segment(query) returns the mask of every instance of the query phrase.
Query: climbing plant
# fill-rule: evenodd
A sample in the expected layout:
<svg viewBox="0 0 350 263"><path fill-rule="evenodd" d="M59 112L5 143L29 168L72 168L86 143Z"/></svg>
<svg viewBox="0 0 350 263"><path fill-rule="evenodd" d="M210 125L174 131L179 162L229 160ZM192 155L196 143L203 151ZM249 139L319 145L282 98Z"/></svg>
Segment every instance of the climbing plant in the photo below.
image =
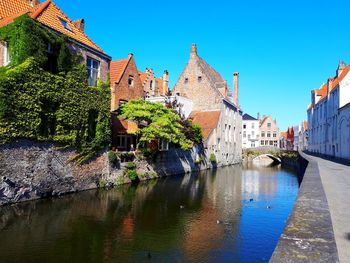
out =
<svg viewBox="0 0 350 263"><path fill-rule="evenodd" d="M7 26L0 28L0 41L5 41L8 46L10 57L10 65L17 65L23 63L28 57L34 57L40 67L50 70L54 73L58 72L66 72L72 69L74 61L76 56L71 54L67 45L67 37L64 35L58 35L44 27L39 23L31 18L27 15L24 15L17 18Z"/></svg>
<svg viewBox="0 0 350 263"><path fill-rule="evenodd" d="M20 138L26 138L36 140L55 141L76 147L81 153L78 159L82 161L109 145L110 139L109 91L108 83L101 83L96 87L88 87L86 79L86 70L84 66L76 66L66 74L55 75L42 69L34 58L29 58L25 62L0 73L0 143L5 143Z"/></svg>
<svg viewBox="0 0 350 263"><path fill-rule="evenodd" d="M146 124L144 128L138 130L137 133L139 135L140 141L149 143L158 139L164 139L176 145L180 146L184 150L192 148L195 143L200 143L202 140L201 130L199 126L193 125L191 122L182 120L173 110L164 106L160 103L149 102L142 100L132 100L127 103L122 105L120 118L123 119L131 120Z"/></svg>

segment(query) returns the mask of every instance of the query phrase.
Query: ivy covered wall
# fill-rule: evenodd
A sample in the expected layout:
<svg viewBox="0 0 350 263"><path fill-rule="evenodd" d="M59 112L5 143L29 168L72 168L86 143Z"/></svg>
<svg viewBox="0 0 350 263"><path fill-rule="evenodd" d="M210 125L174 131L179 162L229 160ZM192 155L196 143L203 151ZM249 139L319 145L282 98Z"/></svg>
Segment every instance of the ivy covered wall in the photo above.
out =
<svg viewBox="0 0 350 263"><path fill-rule="evenodd" d="M55 141L76 147L80 153L76 158L81 162L93 156L99 151L107 147L110 143L111 132L110 125L110 93L109 84L100 82L97 87L90 87L87 83L87 73L86 66L78 64L75 56L70 54L65 37L59 36L55 34L27 16L22 16L8 26L0 29L0 40L8 42L11 62L9 66L0 68L0 144L21 138L43 141ZM47 62L54 63L54 70L48 66ZM53 52L47 53L48 44Z"/></svg>

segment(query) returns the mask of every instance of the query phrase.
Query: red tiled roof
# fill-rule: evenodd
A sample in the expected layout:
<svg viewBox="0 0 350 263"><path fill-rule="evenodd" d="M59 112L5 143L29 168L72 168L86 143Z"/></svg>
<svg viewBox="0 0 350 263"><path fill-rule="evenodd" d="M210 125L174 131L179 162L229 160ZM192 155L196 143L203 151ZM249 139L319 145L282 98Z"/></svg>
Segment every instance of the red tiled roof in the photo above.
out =
<svg viewBox="0 0 350 263"><path fill-rule="evenodd" d="M195 111L191 113L189 118L192 119L193 123L197 124L202 127L204 141L205 140L207 140L214 129L217 127L220 116L220 111Z"/></svg>
<svg viewBox="0 0 350 263"><path fill-rule="evenodd" d="M132 55L129 55L128 58L124 59L111 61L110 66L110 80L111 84L115 83L119 83L126 69L129 62L132 57Z"/></svg>
<svg viewBox="0 0 350 263"><path fill-rule="evenodd" d="M308 123L309 122L305 121L303 123L304 130L308 130Z"/></svg>
<svg viewBox="0 0 350 263"><path fill-rule="evenodd" d="M143 72L139 71L139 75L142 83L143 85L146 79L147 79L148 75L146 72Z"/></svg>
<svg viewBox="0 0 350 263"><path fill-rule="evenodd" d="M318 96L320 96L320 98L318 102L316 104L321 103L319 102L323 101L332 90L334 90L350 71L350 65L348 65L341 73L338 77L330 78L329 80L332 82L329 90L327 93L328 86L328 82L321 87L321 88L316 90L315 93Z"/></svg>
<svg viewBox="0 0 350 263"><path fill-rule="evenodd" d="M90 40L88 36L83 32L71 21L69 17L64 14L59 7L58 7L50 0L44 2L33 7L26 3L22 0L0 0L0 27L4 26L12 22L16 18L24 14L28 13L29 16L34 19L46 26L60 33L64 34L77 41L81 43L102 53L103 53L103 50ZM66 21L71 30L65 28L61 23L60 18Z"/></svg>
<svg viewBox="0 0 350 263"><path fill-rule="evenodd" d="M287 132L281 132L280 135L280 137L282 137L286 139L287 139Z"/></svg>

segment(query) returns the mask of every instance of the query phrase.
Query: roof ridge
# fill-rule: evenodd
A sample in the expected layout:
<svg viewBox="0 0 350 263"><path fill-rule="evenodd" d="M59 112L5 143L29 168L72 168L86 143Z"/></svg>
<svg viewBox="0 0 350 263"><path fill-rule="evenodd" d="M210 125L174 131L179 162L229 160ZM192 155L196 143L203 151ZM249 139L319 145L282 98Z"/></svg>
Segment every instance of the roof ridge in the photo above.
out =
<svg viewBox="0 0 350 263"><path fill-rule="evenodd" d="M34 19L38 18L41 13L50 5L51 1L52 0L47 0L47 1L40 4L39 5L32 8L31 11L35 11L29 16Z"/></svg>

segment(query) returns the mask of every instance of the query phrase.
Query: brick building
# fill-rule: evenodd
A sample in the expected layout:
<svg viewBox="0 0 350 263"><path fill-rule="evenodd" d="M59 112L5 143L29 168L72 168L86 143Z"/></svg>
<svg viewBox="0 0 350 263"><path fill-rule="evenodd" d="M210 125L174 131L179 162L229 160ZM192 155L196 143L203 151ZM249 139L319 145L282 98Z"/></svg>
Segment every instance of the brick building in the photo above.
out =
<svg viewBox="0 0 350 263"><path fill-rule="evenodd" d="M166 69L164 72L162 78L156 78L152 69L150 69L146 68L145 72L139 72L146 98L147 97L152 97L167 96L169 92L168 83L168 72Z"/></svg>
<svg viewBox="0 0 350 263"><path fill-rule="evenodd" d="M242 112L238 105L238 73L234 73L234 96L233 100L229 100L227 83L218 72L214 69L197 54L197 46L193 44L190 51L190 58L186 66L176 83L172 93L189 99L193 102L190 118L202 127L204 135L204 144L208 155L215 154L218 165L227 165L237 163L241 161L241 155L242 147L241 138Z"/></svg>
<svg viewBox="0 0 350 263"><path fill-rule="evenodd" d="M137 125L134 123L129 121L119 120L117 116L117 110L122 104L134 99L140 99L144 98L144 91L142 81L139 74L133 54L129 54L127 58L119 60L115 60L111 62L110 71L111 102L112 122L112 146L122 151L129 151L132 145L136 148L136 138L133 134L137 129Z"/></svg>
<svg viewBox="0 0 350 263"><path fill-rule="evenodd" d="M88 71L88 83L93 86L97 84L97 80L108 81L109 65L111 58L84 33L85 22L84 19L73 21L56 5L50 0L41 3L37 0L0 0L0 28L13 22L16 18L25 14L59 35L63 34L68 36L70 49L73 54L78 54L83 57L83 62L86 66ZM8 49L8 44L4 42L0 42L0 66L6 66L10 61ZM48 54L50 49L49 44L48 45Z"/></svg>

